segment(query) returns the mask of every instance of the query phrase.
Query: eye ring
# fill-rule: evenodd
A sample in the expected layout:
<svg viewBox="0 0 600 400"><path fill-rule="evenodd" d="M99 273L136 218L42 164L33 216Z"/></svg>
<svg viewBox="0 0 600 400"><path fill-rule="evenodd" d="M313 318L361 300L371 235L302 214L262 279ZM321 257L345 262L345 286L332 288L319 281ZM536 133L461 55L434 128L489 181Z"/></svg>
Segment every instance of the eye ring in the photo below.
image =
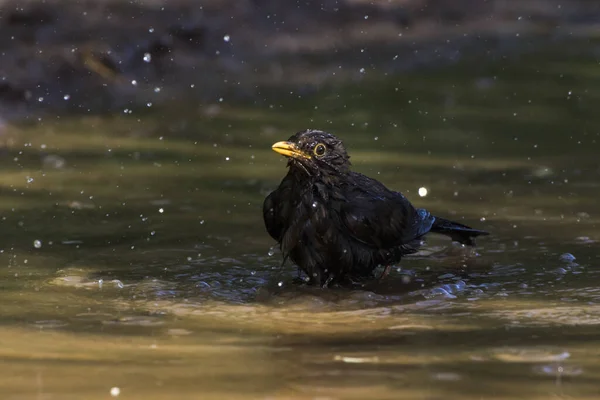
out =
<svg viewBox="0 0 600 400"><path fill-rule="evenodd" d="M313 151L314 154L318 157L319 157L323 156L326 152L326 147L324 144L320 143L316 145Z"/></svg>

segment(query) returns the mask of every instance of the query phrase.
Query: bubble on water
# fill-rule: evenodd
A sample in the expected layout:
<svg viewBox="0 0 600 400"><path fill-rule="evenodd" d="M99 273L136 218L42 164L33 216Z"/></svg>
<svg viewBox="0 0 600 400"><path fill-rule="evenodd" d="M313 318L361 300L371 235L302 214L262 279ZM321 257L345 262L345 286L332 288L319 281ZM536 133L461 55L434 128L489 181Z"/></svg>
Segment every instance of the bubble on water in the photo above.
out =
<svg viewBox="0 0 600 400"><path fill-rule="evenodd" d="M151 62L152 57L150 53L145 53L143 57L144 62L148 63Z"/></svg>
<svg viewBox="0 0 600 400"><path fill-rule="evenodd" d="M155 93L159 93L161 90L161 88L159 87L155 87L154 90Z"/></svg>
<svg viewBox="0 0 600 400"><path fill-rule="evenodd" d="M278 284L279 287L282 287L283 286L283 282L281 281L279 281Z"/></svg>
<svg viewBox="0 0 600 400"><path fill-rule="evenodd" d="M112 282L120 289L124 288L124 284L119 280L113 280Z"/></svg>
<svg viewBox="0 0 600 400"><path fill-rule="evenodd" d="M31 177L27 176L26 179L27 183L31 183L35 180Z"/></svg>
<svg viewBox="0 0 600 400"><path fill-rule="evenodd" d="M365 68L360 68L359 71L362 75L363 74L365 73Z"/></svg>
<svg viewBox="0 0 600 400"><path fill-rule="evenodd" d="M70 99L70 95L69 94L65 94L63 97L64 100L66 101Z"/></svg>
<svg viewBox="0 0 600 400"><path fill-rule="evenodd" d="M132 80L131 83L133 86L137 86L137 81L136 80Z"/></svg>
<svg viewBox="0 0 600 400"><path fill-rule="evenodd" d="M315 208L319 205L318 204L317 202L313 202L312 205L313 208Z"/></svg>
<svg viewBox="0 0 600 400"><path fill-rule="evenodd" d="M118 397L120 394L120 388L118 387L112 387L110 390L110 395L113 397Z"/></svg>
<svg viewBox="0 0 600 400"><path fill-rule="evenodd" d="M158 213L164 213L164 209L162 208L161 207L158 211L160 212Z"/></svg>
<svg viewBox="0 0 600 400"><path fill-rule="evenodd" d="M269 248L268 255L269 256L273 256L275 253L274 249L272 247L270 250Z"/></svg>
<svg viewBox="0 0 600 400"><path fill-rule="evenodd" d="M225 157L225 160L228 161L230 160L230 157Z"/></svg>
<svg viewBox="0 0 600 400"><path fill-rule="evenodd" d="M42 242L39 240L34 240L33 244L35 248L39 249L40 248L42 247Z"/></svg>
<svg viewBox="0 0 600 400"><path fill-rule="evenodd" d="M149 33L153 33L154 32L154 28L152 27L151 27L148 29Z"/></svg>
<svg viewBox="0 0 600 400"><path fill-rule="evenodd" d="M148 102L147 105L147 107L152 107L152 102Z"/></svg>
<svg viewBox="0 0 600 400"><path fill-rule="evenodd" d="M420 197L424 197L427 196L428 192L428 189L424 187L420 187L418 190L418 193Z"/></svg>
<svg viewBox="0 0 600 400"><path fill-rule="evenodd" d="M102 289L103 283L103 279L99 279L98 281L98 285L99 289Z"/></svg>
<svg viewBox="0 0 600 400"><path fill-rule="evenodd" d="M44 97L39 97L38 100L39 102L43 102L44 101Z"/></svg>
<svg viewBox="0 0 600 400"><path fill-rule="evenodd" d="M565 253L561 255L560 254L559 260L563 262L572 262L576 260L575 256L570 253Z"/></svg>
<svg viewBox="0 0 600 400"><path fill-rule="evenodd" d="M223 38L223 39L225 42L229 42L231 38L230 39L230 35L225 35Z"/></svg>

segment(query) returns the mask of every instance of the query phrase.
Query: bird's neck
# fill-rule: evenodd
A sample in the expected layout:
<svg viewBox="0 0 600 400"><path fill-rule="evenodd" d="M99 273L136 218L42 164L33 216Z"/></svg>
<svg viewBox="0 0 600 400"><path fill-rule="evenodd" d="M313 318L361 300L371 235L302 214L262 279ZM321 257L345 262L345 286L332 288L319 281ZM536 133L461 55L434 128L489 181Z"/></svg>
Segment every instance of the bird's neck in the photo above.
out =
<svg viewBox="0 0 600 400"><path fill-rule="evenodd" d="M296 185L308 187L319 183L327 185L334 185L345 178L346 172L342 173L331 173L320 171L315 172L306 170L300 167L295 166L290 168L288 175Z"/></svg>

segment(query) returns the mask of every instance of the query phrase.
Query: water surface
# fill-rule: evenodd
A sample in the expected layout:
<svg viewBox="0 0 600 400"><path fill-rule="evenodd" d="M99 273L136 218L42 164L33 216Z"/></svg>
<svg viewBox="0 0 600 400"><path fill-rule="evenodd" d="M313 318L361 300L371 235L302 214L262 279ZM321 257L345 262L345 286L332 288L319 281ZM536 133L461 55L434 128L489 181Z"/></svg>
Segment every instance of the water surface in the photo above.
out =
<svg viewBox="0 0 600 400"><path fill-rule="evenodd" d="M100 116L51 116L6 128L2 134L0 219L3 233L0 277L0 392L4 399L105 399L114 396L130 399L433 399L596 398L600 376L600 277L597 267L599 170L598 62L589 50L566 57L545 50L517 59L458 64L454 67L402 75L369 75L352 85L330 87L311 95L276 91L256 104L181 105ZM297 271L292 265L280 268L280 255L264 229L261 211L263 199L285 174L285 160L269 150L271 144L307 127L328 130L345 139L354 168L404 192L416 205L491 232L472 253L438 237L431 237L422 253L404 260L385 281L357 289L322 290L293 284ZM566 50L594 48L593 42L575 42ZM429 189L426 198L416 194L421 186Z"/></svg>

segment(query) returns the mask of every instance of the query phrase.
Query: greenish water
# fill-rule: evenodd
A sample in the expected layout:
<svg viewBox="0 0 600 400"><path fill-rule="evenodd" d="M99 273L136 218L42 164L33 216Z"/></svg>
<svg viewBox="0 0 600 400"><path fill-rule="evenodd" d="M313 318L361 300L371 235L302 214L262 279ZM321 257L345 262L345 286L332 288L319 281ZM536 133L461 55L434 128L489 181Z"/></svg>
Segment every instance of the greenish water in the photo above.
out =
<svg viewBox="0 0 600 400"><path fill-rule="evenodd" d="M113 386L125 399L432 399L596 398L600 376L600 277L598 265L600 170L598 162L600 76L596 57L550 52L507 61L460 64L448 69L394 76L367 77L351 86L325 88L316 95L303 96L283 90L259 101L261 105L227 104L200 108L179 105L112 116L45 117L39 122L12 126L3 133L0 178L0 226L2 230L0 284L0 393L3 399L107 399ZM261 201L286 173L285 160L270 150L270 145L308 127L329 130L345 140L355 168L404 193L418 206L490 231L492 235L479 241L476 254L468 254L440 237L431 237L423 253L404 260L386 281L358 290L322 290L294 285L295 267L280 268L280 257L262 224ZM420 186L429 189L426 198L417 195Z"/></svg>

